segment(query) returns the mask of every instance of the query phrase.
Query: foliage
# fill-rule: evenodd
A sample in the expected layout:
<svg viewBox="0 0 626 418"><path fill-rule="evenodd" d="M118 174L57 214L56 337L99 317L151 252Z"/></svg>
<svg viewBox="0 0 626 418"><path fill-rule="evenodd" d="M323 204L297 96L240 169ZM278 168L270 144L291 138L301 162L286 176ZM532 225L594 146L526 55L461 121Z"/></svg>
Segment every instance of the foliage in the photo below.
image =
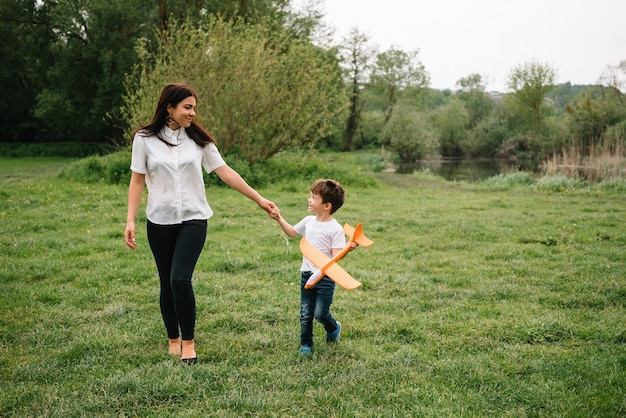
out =
<svg viewBox="0 0 626 418"><path fill-rule="evenodd" d="M438 151L438 145L437 134L432 128L429 122L423 114L407 106L400 105L396 111L384 128L383 135L390 148L398 157L401 163L406 163L415 162L426 157L437 155Z"/></svg>
<svg viewBox="0 0 626 418"><path fill-rule="evenodd" d="M372 64L371 61L375 52L373 48L368 45L369 37L365 34L360 32L357 27L353 27L348 36L344 38L339 50L344 77L349 91L348 97L350 102L349 113L346 123L343 151L351 151L355 137L360 127L362 111L364 106L362 94L362 89L368 76Z"/></svg>
<svg viewBox="0 0 626 418"><path fill-rule="evenodd" d="M159 48L154 56L140 46L141 65L136 67L133 77L139 87L125 95L125 107L121 113L130 117L129 126L136 126L152 117L154 106L162 88L167 82L185 82L193 86L198 93L200 120L216 137L221 150L226 155L236 155L252 164L270 157L283 150L297 148L313 144L320 138L331 132L334 119L342 117L346 102L337 62L328 53L306 41L300 40L285 32L281 34L272 32L260 25L253 26L210 19L205 27L197 28L187 24L174 27L161 34Z"/></svg>
<svg viewBox="0 0 626 418"><path fill-rule="evenodd" d="M118 150L113 146L101 143L88 143L66 142L55 142L53 143L0 143L0 156L7 157L50 157L54 156L63 157L73 157L80 158L95 155L104 155Z"/></svg>
<svg viewBox="0 0 626 418"><path fill-rule="evenodd" d="M0 43L0 89L6 97L12 97L0 104L0 121L6 126L11 126L10 132L2 138L2 142L44 142L71 141L121 144L125 127L118 111L122 103L125 76L137 61L134 48L139 39L143 41L152 49L156 31L185 20L196 23L206 15L214 14L228 18L240 18L249 24L263 20L271 21L274 28L282 28L289 15L288 0L262 0L234 2L226 0L213 1L143 0L5 0L0 3L0 37L11 42Z"/></svg>
<svg viewBox="0 0 626 418"><path fill-rule="evenodd" d="M535 130L537 130L541 127L542 117L542 112L545 107L544 100L553 87L556 76L556 70L548 64L542 63L535 60L531 60L512 69L507 80L507 87L513 91L513 100L520 105L520 109L529 113Z"/></svg>
<svg viewBox="0 0 626 418"><path fill-rule="evenodd" d="M298 357L298 268L301 256L296 241L286 239L280 228L249 200L226 187L207 190L215 215L210 221L206 247L199 261L194 278L198 313L196 341L200 364L182 368L179 359L169 355L158 306L158 276L143 230L138 228L138 249L132 253L123 243L127 187L123 185L86 184L58 178L52 173L31 178L42 166L30 163L12 167L17 180L0 188L0 260L0 416L229 416L415 416L424 417L625 416L624 392L626 385L625 331L626 275L623 252L626 239L624 187L614 192L589 189L561 192L519 186L508 192L460 183L439 182L429 177L380 173L380 188L347 187L347 201L336 218L353 225L360 221L374 245L353 251L340 263L364 284L355 291L336 290L333 311L344 327L340 344L326 345L323 328L315 324L315 352L310 360ZM260 191L280 205L282 215L292 223L307 215L308 184L289 181ZM352 169L359 159L345 161L340 153L335 163Z"/></svg>
<svg viewBox="0 0 626 418"><path fill-rule="evenodd" d="M0 123L7 128L0 140L4 142L17 142L37 138L41 129L33 114L38 92L46 86L46 80L42 75L52 63L51 51L48 44L53 35L49 12L52 4L44 2L38 6L36 0L0 1L0 38L4 40L0 45L0 86L4 99L0 103Z"/></svg>
<svg viewBox="0 0 626 418"><path fill-rule="evenodd" d="M385 142L383 137L384 121L384 117L383 113L377 110L367 110L362 113L362 119L360 123L359 135L355 139L354 146L358 149L366 149L378 147Z"/></svg>
<svg viewBox="0 0 626 418"><path fill-rule="evenodd" d="M623 103L625 100L624 94L626 93L626 59L622 59L618 64L614 65L609 64L604 72L600 75L600 81L605 85L609 87L614 90L616 94L618 94L621 102Z"/></svg>
<svg viewBox="0 0 626 418"><path fill-rule="evenodd" d="M494 111L486 118L479 122L473 130L467 147L465 151L467 156L481 156L492 157L496 155L506 141L511 132L506 111L502 105L499 104L494 106Z"/></svg>
<svg viewBox="0 0 626 418"><path fill-rule="evenodd" d="M50 11L51 29L55 35L50 41L51 64L43 75L47 83L37 94L37 103L33 112L43 128L42 133L48 140L63 141L70 139L79 142L121 142L121 131L117 125L106 122L106 114L120 105L124 74L129 71L135 60L133 46L137 39L148 34L139 24L145 19L146 1L135 3L122 0L102 1L88 1L80 0L75 2L59 1Z"/></svg>
<svg viewBox="0 0 626 418"><path fill-rule="evenodd" d="M129 184L131 172L130 168L131 153L127 150L101 156L91 156L74 162L60 172L60 178L80 182L88 183L125 184Z"/></svg>
<svg viewBox="0 0 626 418"><path fill-rule="evenodd" d="M557 73L553 66L533 60L512 68L508 82L511 93L486 93L483 77L473 72L457 81L458 91L428 89L429 75L416 50L407 52L395 47L379 53L357 29L339 46L330 44L331 31L324 23L319 0L306 1L300 10L289 0L217 1L135 0L9 0L0 2L0 36L7 41L0 44L0 88L6 99L0 105L0 120L8 129L0 141L34 146L1 151L8 155L25 154L50 155L60 150L45 150L41 144L73 142L86 145L81 150L64 148L63 155L79 155L93 144L126 145L133 130L150 118L161 85L174 79L191 82L201 91L204 122L217 136L225 153L254 164L279 150L311 146L326 150L370 149L385 144L381 131L401 102L424 114L431 128L444 133L439 145L444 155L481 156L505 155L511 158L543 158L566 147L590 154L622 142L621 124L626 120L626 59L608 65L595 86L554 85ZM462 100L470 120L462 133L459 121L442 117L456 107L456 100ZM201 62L210 70L199 83L187 70L202 72ZM183 64L171 74L157 69L176 67L174 58ZM137 118L126 113L130 104L137 113Z"/></svg>
<svg viewBox="0 0 626 418"><path fill-rule="evenodd" d="M418 58L419 51L417 50L407 52L397 48L393 47L385 51L378 53L373 67L370 78L371 87L381 93L384 101L384 106L382 110L385 116L385 124L389 121L393 113L394 108L400 100L405 92L417 91L418 93L429 84L430 78L424 66Z"/></svg>
<svg viewBox="0 0 626 418"><path fill-rule="evenodd" d="M481 75L474 73L458 80L456 85L461 88L456 92L456 96L463 102L467 110L469 119L469 129L473 128L482 120L489 116L494 106L494 102L485 94L485 85Z"/></svg>
<svg viewBox="0 0 626 418"><path fill-rule="evenodd" d="M552 89L548 95L549 99L555 108L560 112L566 111L566 106L577 96L581 97L587 91L594 90L599 86L591 85L573 85L569 82L565 82L557 85Z"/></svg>
<svg viewBox="0 0 626 418"><path fill-rule="evenodd" d="M584 180L579 178L571 178L564 175L552 175L548 176L545 176L538 180L536 186L537 190L543 191L564 192L585 189L589 188L590 184Z"/></svg>
<svg viewBox="0 0 626 418"><path fill-rule="evenodd" d="M285 152L277 155L271 159L260 161L252 166L245 161L234 159L229 159L229 165L235 169L249 184L256 188L285 183L286 178L294 182L300 182L306 189L306 184L317 178L331 178L335 179L345 186L360 187L372 187L377 185L375 179L367 173L377 169L380 163L377 159L366 162L356 168L349 168L335 163L335 153L326 153L322 154ZM215 173L209 175L205 174L205 183L210 186L224 186Z"/></svg>
<svg viewBox="0 0 626 418"><path fill-rule="evenodd" d="M619 155L626 157L626 118L624 120L609 127L607 129L603 136L602 141L597 148L602 151Z"/></svg>
<svg viewBox="0 0 626 418"><path fill-rule="evenodd" d="M500 158L541 158L542 142L542 137L534 132L529 132L527 133L520 133L509 137L500 145L496 156Z"/></svg>
<svg viewBox="0 0 626 418"><path fill-rule="evenodd" d="M530 173L524 172L512 172L508 173L503 173L490 178L484 181L482 185L483 186L491 190L510 190L516 187L523 187L535 184L536 180Z"/></svg>
<svg viewBox="0 0 626 418"><path fill-rule="evenodd" d="M602 139L604 134L608 128L622 121L626 120L626 103L623 102L621 93L616 89L599 86L592 89L588 89L582 92L577 96L565 107L568 115L568 127L571 134L567 145L581 149L585 152L590 152L594 145L599 143Z"/></svg>
<svg viewBox="0 0 626 418"><path fill-rule="evenodd" d="M434 125L439 134L439 149L442 156L447 157L458 157L463 156L467 147L467 140L469 135L468 128L470 124L470 117L468 112L462 101L456 98L452 98L446 105L440 107L433 111L434 117Z"/></svg>
<svg viewBox="0 0 626 418"><path fill-rule="evenodd" d="M377 185L375 180L367 173L371 171L380 171L380 157L362 158L359 163L346 167L335 163L338 154L330 153L319 154L311 152L305 153L282 152L271 159L260 161L252 166L246 161L235 158L227 158L229 165L234 169L253 187L266 187L273 184L279 184L288 179L295 181L309 182L313 179L319 177L336 179L343 184L358 187L368 187ZM60 177L64 179L84 183L120 184L127 185L130 179L130 168L131 155L128 150L125 150L102 156L92 156L73 162L60 172ZM205 182L206 186L222 186L223 184L214 173L209 174L204 173Z"/></svg>

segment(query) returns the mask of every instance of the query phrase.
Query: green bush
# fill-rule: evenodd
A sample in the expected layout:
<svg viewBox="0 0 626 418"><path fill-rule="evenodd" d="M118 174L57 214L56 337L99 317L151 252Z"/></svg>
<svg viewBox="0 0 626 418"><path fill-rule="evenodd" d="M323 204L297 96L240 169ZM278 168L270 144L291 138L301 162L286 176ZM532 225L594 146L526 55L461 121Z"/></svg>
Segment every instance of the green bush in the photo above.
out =
<svg viewBox="0 0 626 418"><path fill-rule="evenodd" d="M5 157L57 157L80 158L87 157L93 155L104 155L113 152L117 149L111 145L101 144L94 144L71 142L61 142L59 143L0 143L0 156Z"/></svg>
<svg viewBox="0 0 626 418"><path fill-rule="evenodd" d="M491 189L498 190L508 190L517 186L528 186L534 184L536 180L529 172L521 172L502 173L485 180L483 184Z"/></svg>
<svg viewBox="0 0 626 418"><path fill-rule="evenodd" d="M626 179L620 178L615 179L611 179L600 182L597 186L597 190L604 192L613 193L626 193Z"/></svg>
<svg viewBox="0 0 626 418"><path fill-rule="evenodd" d="M478 123L472 134L472 138L468 141L467 148L464 150L466 155L475 156L492 156L496 155L498 151L509 135L509 129L505 119L503 117L491 116L486 119Z"/></svg>
<svg viewBox="0 0 626 418"><path fill-rule="evenodd" d="M374 154L370 154L358 155L357 158L359 167L366 167L370 170L377 173L381 172L387 168L387 164L384 158L378 153Z"/></svg>
<svg viewBox="0 0 626 418"><path fill-rule="evenodd" d="M584 189L589 187L589 183L581 179L575 178L570 178L563 175L551 175L549 176L545 176L539 179L536 185L536 189L540 191L547 191L564 192Z"/></svg>
<svg viewBox="0 0 626 418"><path fill-rule="evenodd" d="M301 180L307 184L318 178L332 178L347 186L357 187L368 187L375 186L378 182L371 176L372 166L381 164L371 159L353 159L347 154L326 154L284 153L270 159L251 165L245 161L233 158L227 158L227 163L236 171L254 188L265 187L269 185ZM130 179L130 169L131 155L129 150L125 150L103 156L93 156L74 162L60 173L60 177L87 183L102 182L108 184L127 184ZM204 173L204 182L209 186L218 186L224 185L215 173Z"/></svg>
<svg viewBox="0 0 626 418"><path fill-rule="evenodd" d="M60 172L60 177L74 180L86 183L91 183L102 182L108 184L127 184L130 180L130 165L131 157L130 152L126 150L103 156L93 156L82 159L71 164Z"/></svg>
<svg viewBox="0 0 626 418"><path fill-rule="evenodd" d="M385 127L383 133L384 137L388 140L389 148L398 158L400 163L411 163L427 157L433 156L438 154L439 141L437 133L423 114L411 109L407 106L399 106Z"/></svg>

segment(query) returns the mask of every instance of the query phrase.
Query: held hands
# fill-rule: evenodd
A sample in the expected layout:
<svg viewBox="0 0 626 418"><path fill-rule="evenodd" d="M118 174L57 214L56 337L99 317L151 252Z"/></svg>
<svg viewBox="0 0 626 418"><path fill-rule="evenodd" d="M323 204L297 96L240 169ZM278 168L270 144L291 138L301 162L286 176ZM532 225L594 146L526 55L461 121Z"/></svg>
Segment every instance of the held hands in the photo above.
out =
<svg viewBox="0 0 626 418"><path fill-rule="evenodd" d="M280 215L280 209L272 202L264 198L262 198L258 203L259 206L267 212L268 216L275 220L279 219Z"/></svg>
<svg viewBox="0 0 626 418"><path fill-rule="evenodd" d="M270 217L274 220L280 220L281 216L280 214L280 210L279 208L275 208L277 209L272 213L269 214Z"/></svg>

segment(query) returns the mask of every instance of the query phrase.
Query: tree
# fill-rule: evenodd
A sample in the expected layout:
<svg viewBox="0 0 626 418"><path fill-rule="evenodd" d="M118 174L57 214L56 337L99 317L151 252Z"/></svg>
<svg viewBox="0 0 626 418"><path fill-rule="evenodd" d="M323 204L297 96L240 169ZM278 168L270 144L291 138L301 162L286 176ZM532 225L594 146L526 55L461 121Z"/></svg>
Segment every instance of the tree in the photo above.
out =
<svg viewBox="0 0 626 418"><path fill-rule="evenodd" d="M406 91L419 91L428 86L430 79L423 64L418 59L418 50L407 52L393 47L388 50L378 54L371 75L370 79L372 87L382 92L387 100L383 109L385 124L389 121L391 117L395 106Z"/></svg>
<svg viewBox="0 0 626 418"><path fill-rule="evenodd" d="M470 142L465 150L466 154L473 156L494 157L500 151L501 147L511 135L511 130L509 122L509 117L503 104L496 102L492 111L489 116L479 122L471 132Z"/></svg>
<svg viewBox="0 0 626 418"><path fill-rule="evenodd" d="M123 0L102 0L98 1L76 0L72 1L59 1L49 12L54 36L50 41L51 64L41 76L45 79L46 85L38 93L34 112L43 127L46 140L88 142L121 142L122 130L105 117L109 111L121 105L124 74L130 70L135 60L133 47L137 39L146 35L150 31L139 24L145 18L148 2L130 2Z"/></svg>
<svg viewBox="0 0 626 418"><path fill-rule="evenodd" d="M129 126L137 126L151 117L155 100L164 84L173 81L186 82L195 88L199 96L198 110L201 121L215 135L224 154L237 155L251 164L284 150L313 144L326 134L345 109L347 102L338 63L332 55L308 42L295 38L288 31L280 34L260 25L247 25L211 19L205 27L195 28L189 24L183 24L162 33L157 54L141 50L141 63L132 75L139 88L135 90L130 89L125 98L125 105L120 113L129 116Z"/></svg>
<svg viewBox="0 0 626 418"><path fill-rule="evenodd" d="M140 39L147 49L153 49L157 29L164 30L170 25L186 20L198 23L213 13L226 18L237 18L250 24L266 21L272 22L274 28L280 29L289 15L287 10L288 0L257 0L253 1L161 0L4 0L0 2L0 36L7 41L0 44L0 89L11 101L5 100L0 106L0 121L11 128L11 133L0 140L29 142L42 141L122 142L123 120L116 112L122 104L125 74L129 73L137 60L135 46Z"/></svg>
<svg viewBox="0 0 626 418"><path fill-rule="evenodd" d="M438 142L436 133L433 129L423 113L419 112L413 107L405 105L399 105L396 112L390 118L383 131L383 135L388 139L389 148L398 155L401 163L413 163L425 157L437 154Z"/></svg>
<svg viewBox="0 0 626 418"><path fill-rule="evenodd" d="M323 0L307 0L298 8L294 7L293 2L287 1L290 4L289 11L281 27L292 33L296 38L309 40L319 46L327 47L331 44L334 33L334 29L330 28L323 20L324 15L323 11Z"/></svg>
<svg viewBox="0 0 626 418"><path fill-rule="evenodd" d="M532 61L514 67L509 75L507 82L507 87L513 91L513 99L532 114L535 130L538 131L541 125L542 119L542 108L544 105L544 100L549 92L553 88L556 76L556 71L549 65L532 60Z"/></svg>
<svg viewBox="0 0 626 418"><path fill-rule="evenodd" d="M609 65L599 78L599 82L609 87L614 89L619 99L620 103L624 104L624 94L626 94L626 60L622 60L616 65Z"/></svg>
<svg viewBox="0 0 626 418"><path fill-rule="evenodd" d="M464 78L459 79L456 84L459 88L456 95L464 104L469 117L469 128L472 129L482 120L490 114L493 108L493 100L485 94L485 85L480 74L474 73Z"/></svg>
<svg viewBox="0 0 626 418"><path fill-rule="evenodd" d="M439 133L439 139L440 151L443 156L452 157L459 157L463 155L466 147L466 141L468 137L468 126L470 122L470 117L461 99L453 98L445 105L439 108L434 111L434 125Z"/></svg>
<svg viewBox="0 0 626 418"><path fill-rule="evenodd" d="M360 32L357 27L353 27L350 31L347 37L344 37L340 51L342 59L344 75L349 87L349 93L348 95L350 103L348 119L347 118L343 147L343 151L347 152L351 150L354 138L359 128L363 106L361 92L365 82L371 64L371 60L374 54L374 50L367 44L369 40L368 36Z"/></svg>
<svg viewBox="0 0 626 418"><path fill-rule="evenodd" d="M616 87L595 86L582 92L566 105L569 123L570 138L571 145L587 155L595 145L599 145L607 129L626 120L626 108L622 100L623 96Z"/></svg>
<svg viewBox="0 0 626 418"><path fill-rule="evenodd" d="M38 93L46 84L42 75L51 64L51 56L48 46L48 39L53 36L49 15L50 6L46 3L41 3L35 0L0 1L0 38L4 40L0 45L0 87L4 100L0 100L0 122L3 126L8 127L0 140L10 142L26 142L39 135L40 129L33 111Z"/></svg>

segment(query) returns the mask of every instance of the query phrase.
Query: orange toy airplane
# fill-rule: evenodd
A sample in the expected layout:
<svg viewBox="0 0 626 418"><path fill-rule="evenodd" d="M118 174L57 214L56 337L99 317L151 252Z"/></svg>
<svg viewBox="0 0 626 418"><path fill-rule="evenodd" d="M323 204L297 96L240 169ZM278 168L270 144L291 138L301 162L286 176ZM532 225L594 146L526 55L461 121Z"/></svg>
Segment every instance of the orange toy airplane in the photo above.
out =
<svg viewBox="0 0 626 418"><path fill-rule="evenodd" d="M352 242L356 242L358 245L366 247L374 243L362 233L362 225L360 222L355 229L346 223L344 226L344 233L350 237L349 243L341 250L341 252L330 258L317 249L303 237L300 242L300 249L303 255L319 269L312 274L305 284L305 289L310 289L320 281L322 277L327 276L344 288L350 290L356 288L362 284L356 280L341 267L336 263L340 260L350 251Z"/></svg>

